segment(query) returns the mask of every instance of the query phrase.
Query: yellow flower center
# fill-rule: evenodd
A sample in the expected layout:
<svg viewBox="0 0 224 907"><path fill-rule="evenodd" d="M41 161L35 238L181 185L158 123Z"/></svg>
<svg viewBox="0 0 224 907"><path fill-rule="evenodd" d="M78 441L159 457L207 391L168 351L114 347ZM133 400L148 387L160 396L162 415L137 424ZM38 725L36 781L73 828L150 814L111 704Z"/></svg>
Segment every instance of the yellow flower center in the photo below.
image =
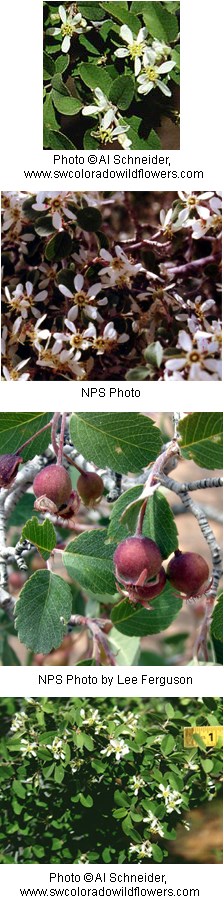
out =
<svg viewBox="0 0 224 907"><path fill-rule="evenodd" d="M158 74L156 70L152 67L147 67L146 72L147 76L149 80L149 81L156 82L157 78L158 78Z"/></svg>
<svg viewBox="0 0 224 907"><path fill-rule="evenodd" d="M132 59L136 58L136 57L141 55L144 49L144 43L142 42L135 42L131 45L128 45L128 47L129 53Z"/></svg>
<svg viewBox="0 0 224 907"><path fill-rule="evenodd" d="M92 345L94 349L99 350L103 350L101 351L106 352L112 350L115 344L116 345L117 344L117 340L112 340L101 337L99 337L94 341Z"/></svg>
<svg viewBox="0 0 224 907"><path fill-rule="evenodd" d="M215 232L216 230L218 233L222 226L222 216L220 215L213 215L212 222L212 227Z"/></svg>
<svg viewBox="0 0 224 907"><path fill-rule="evenodd" d="M187 198L186 203L189 207L195 207L195 206L197 203L198 199L194 196L192 195Z"/></svg>
<svg viewBox="0 0 224 907"><path fill-rule="evenodd" d="M78 349L82 346L83 340L82 334L79 332L76 333L78 334L73 334L69 339L70 345L72 349Z"/></svg>
<svg viewBox="0 0 224 907"><path fill-rule="evenodd" d="M75 31L75 27L70 24L66 22L61 27L61 33L63 37L67 35L72 36Z"/></svg>
<svg viewBox="0 0 224 907"><path fill-rule="evenodd" d="M192 364L199 362L197 363L202 363L204 358L204 354L200 354L200 353L196 351L193 351L189 353L187 357L187 361L189 364L194 363Z"/></svg>
<svg viewBox="0 0 224 907"><path fill-rule="evenodd" d="M83 291L78 291L74 296L74 304L80 306L78 307L83 307L90 302L89 301L89 300L86 293Z"/></svg>

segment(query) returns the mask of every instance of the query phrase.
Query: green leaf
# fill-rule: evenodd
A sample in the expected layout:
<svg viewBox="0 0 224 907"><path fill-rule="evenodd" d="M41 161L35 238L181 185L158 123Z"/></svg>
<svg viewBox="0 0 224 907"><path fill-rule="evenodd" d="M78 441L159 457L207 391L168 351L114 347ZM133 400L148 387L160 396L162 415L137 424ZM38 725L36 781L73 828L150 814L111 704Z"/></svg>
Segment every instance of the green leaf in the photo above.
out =
<svg viewBox="0 0 224 907"><path fill-rule="evenodd" d="M45 450L50 442L51 432L49 428L44 431L36 438L32 441L32 436L43 427L52 419L53 413L5 412L0 413L0 442L1 454L16 452L23 443L29 439L30 441L21 453L24 463Z"/></svg>
<svg viewBox="0 0 224 907"><path fill-rule="evenodd" d="M121 807L113 811L113 814L114 818L118 818L119 819L124 818L127 814L127 809Z"/></svg>
<svg viewBox="0 0 224 907"><path fill-rule="evenodd" d="M168 702L165 703L165 708L166 714L169 719L171 719L173 718L175 714L173 706Z"/></svg>
<svg viewBox="0 0 224 907"><path fill-rule="evenodd" d="M189 415L179 422L180 444L181 452L186 459L192 459L197 465L211 470L222 468L223 462L223 417L221 412L214 412L198 413L197 412Z"/></svg>
<svg viewBox="0 0 224 907"><path fill-rule="evenodd" d="M161 551L162 559L165 560L172 552L178 548L178 536L176 524L173 515L172 511L164 495L157 490L148 500L143 526L144 534L156 542Z"/></svg>
<svg viewBox="0 0 224 907"><path fill-rule="evenodd" d="M91 808L93 805L93 798L89 795L84 796L84 794L82 793L80 793L79 798L81 804L86 808Z"/></svg>
<svg viewBox="0 0 224 907"><path fill-rule="evenodd" d="M54 527L48 518L42 523L39 523L38 518L34 516L24 525L22 532L21 539L25 539L31 542L38 550L44 560L48 559L56 544L57 536Z"/></svg>
<svg viewBox="0 0 224 907"><path fill-rule="evenodd" d="M13 510L11 515L8 521L8 526L14 526L18 527L23 526L26 521L32 516L35 496L29 492L26 492L17 504Z"/></svg>
<svg viewBox="0 0 224 907"><path fill-rule="evenodd" d="M37 653L48 653L53 649L58 648L64 636L67 623L71 615L72 607L72 596L69 586L63 579L47 570L37 570L25 584L17 600L15 612L16 618L16 626L20 641L33 651Z"/></svg>
<svg viewBox="0 0 224 907"><path fill-rule="evenodd" d="M59 131L55 131L55 129L48 129L48 138L47 147L48 147L54 150L75 150L76 147L71 141L68 137Z"/></svg>
<svg viewBox="0 0 224 907"><path fill-rule="evenodd" d="M157 150L161 148L161 143L158 135L152 128L146 139L140 136L140 129L142 125L142 120L136 116L131 117L127 117L121 121L121 125L123 121L123 123L129 126L128 137L132 143L132 148L136 150Z"/></svg>
<svg viewBox="0 0 224 907"><path fill-rule="evenodd" d="M82 102L76 98L69 96L64 97L64 95L57 91L53 89L52 92L52 96L53 102L57 110L62 114L69 116L74 116L79 112L82 107Z"/></svg>
<svg viewBox="0 0 224 907"><path fill-rule="evenodd" d="M156 844L152 844L152 854L155 861L161 863L163 860L163 853L160 847ZM175 836L176 838L176 833Z"/></svg>
<svg viewBox="0 0 224 907"><path fill-rule="evenodd" d="M143 5L143 16L144 22L150 33L154 38L157 38L167 43L176 39L179 30L178 21L175 15L171 13L163 6L161 2L148 2Z"/></svg>
<svg viewBox="0 0 224 907"><path fill-rule="evenodd" d="M167 734L163 739L161 743L161 751L164 756L166 756L173 752L175 746L175 742L174 738L171 734Z"/></svg>
<svg viewBox="0 0 224 907"><path fill-rule="evenodd" d="M159 369L163 358L163 349L159 341L157 341L148 345L143 354L145 359L149 364L157 367Z"/></svg>
<svg viewBox="0 0 224 907"><path fill-rule="evenodd" d="M64 773L65 775L64 769L62 765L57 765L55 768L54 775L54 779L57 784L61 784L63 782L64 778Z"/></svg>
<svg viewBox="0 0 224 907"><path fill-rule="evenodd" d="M9 645L8 640L6 636L4 636L3 642L3 646L1 656L2 665L8 666L12 666L12 667L21 665L21 663L16 653L12 647L13 646Z"/></svg>
<svg viewBox="0 0 224 907"><path fill-rule="evenodd" d="M48 236L56 232L52 222L52 217L49 215L43 215L36 220L34 226L35 232L40 236Z"/></svg>
<svg viewBox="0 0 224 907"><path fill-rule="evenodd" d="M115 540L117 543L126 538L128 533L133 534L136 528L136 524L140 507L142 502L138 500L143 490L143 485L135 485L122 494L114 504L108 529L108 537L111 541ZM123 513L131 502L133 502L133 506L127 513L121 523L121 520ZM135 500L136 502L136 506L134 506Z"/></svg>
<svg viewBox="0 0 224 907"><path fill-rule="evenodd" d="M69 234L65 231L61 231L56 233L48 243L45 250L45 256L48 261L52 261L57 262L70 255L72 250L72 240Z"/></svg>
<svg viewBox="0 0 224 907"><path fill-rule="evenodd" d="M102 2L101 5L108 15L110 15L115 19L122 23L127 24L134 33L137 34L141 26L140 20L138 19L136 15L129 11L127 3L116 0L116 3L112 2Z"/></svg>
<svg viewBox="0 0 224 907"><path fill-rule="evenodd" d="M102 217L100 212L97 208L89 206L77 210L77 222L80 227L84 230L88 232L95 232L100 229L102 221Z"/></svg>
<svg viewBox="0 0 224 907"><path fill-rule="evenodd" d="M125 380L136 381L146 380L149 376L149 370L145 367L138 367L128 370L128 371L125 376Z"/></svg>
<svg viewBox="0 0 224 907"><path fill-rule="evenodd" d="M69 54L63 54L59 56L58 56L55 61L55 69L56 73L62 73L66 70L68 66L70 61L70 57Z"/></svg>
<svg viewBox="0 0 224 907"><path fill-rule="evenodd" d="M209 759L201 759L201 763L204 771L207 775L208 774L213 770L213 760Z"/></svg>
<svg viewBox="0 0 224 907"><path fill-rule="evenodd" d="M103 6L99 3L89 2L82 2L81 6L81 10L83 17L91 20L89 21L97 21L97 22L102 19L103 19L105 14L103 9L100 7Z"/></svg>
<svg viewBox="0 0 224 907"><path fill-rule="evenodd" d="M55 64L51 56L49 55L44 51L43 56L43 75L44 81L49 81L47 80L51 79L54 74L55 70Z"/></svg>
<svg viewBox="0 0 224 907"><path fill-rule="evenodd" d="M126 110L130 105L133 99L135 88L133 79L127 75L122 75L116 78L112 84L109 95L109 100L121 110Z"/></svg>
<svg viewBox="0 0 224 907"><path fill-rule="evenodd" d="M222 591L218 597L217 602L213 611L212 619L211 624L211 633L213 637L217 640L221 642L223 641L223 595Z"/></svg>
<svg viewBox="0 0 224 907"><path fill-rule="evenodd" d="M80 413L72 415L70 423L71 440L76 448L84 455L86 459L95 463L99 467L108 467L117 471L126 473L130 472L137 473L155 459L161 449L162 439L160 432L151 419L141 414L135 413Z"/></svg>
<svg viewBox="0 0 224 907"><path fill-rule="evenodd" d="M70 95L69 89L68 89L63 80L62 77L61 73L55 73L51 81L52 87L55 90L61 94L66 97L66 96L69 97Z"/></svg>
<svg viewBox="0 0 224 907"><path fill-rule="evenodd" d="M99 142L91 133L91 129L87 129L85 133L83 140L83 146L85 150L94 150L98 148L99 148Z"/></svg>
<svg viewBox="0 0 224 907"><path fill-rule="evenodd" d="M12 783L12 788L17 797L20 799L24 800L26 797L26 790L22 784L21 783L21 782L15 779Z"/></svg>
<svg viewBox="0 0 224 907"><path fill-rule="evenodd" d="M105 67L98 67L93 63L82 63L79 67L79 74L81 78L86 85L93 90L98 87L102 90L105 95L108 96L112 82L112 80Z"/></svg>
<svg viewBox="0 0 224 907"><path fill-rule="evenodd" d="M70 576L91 593L105 600L105 596L113 596L116 592L113 565L113 554L116 546L108 544L106 530L96 530L86 532L71 541L68 545L63 553L63 562Z"/></svg>
<svg viewBox="0 0 224 907"><path fill-rule="evenodd" d="M122 634L129 636L136 636L140 637L148 635L152 635L160 632L168 627L176 617L182 606L182 601L178 596L174 595L170 586L167 582L164 592L155 599L151 601L152 610L150 611L138 604L134 606L132 603L126 600L114 607L111 613L111 619L113 623Z"/></svg>
<svg viewBox="0 0 224 907"><path fill-rule="evenodd" d="M138 661L140 649L140 641L138 637L130 637L129 639L121 633L114 627L113 628L108 637L113 650L116 655L116 664L121 666L127 665L138 664Z"/></svg>

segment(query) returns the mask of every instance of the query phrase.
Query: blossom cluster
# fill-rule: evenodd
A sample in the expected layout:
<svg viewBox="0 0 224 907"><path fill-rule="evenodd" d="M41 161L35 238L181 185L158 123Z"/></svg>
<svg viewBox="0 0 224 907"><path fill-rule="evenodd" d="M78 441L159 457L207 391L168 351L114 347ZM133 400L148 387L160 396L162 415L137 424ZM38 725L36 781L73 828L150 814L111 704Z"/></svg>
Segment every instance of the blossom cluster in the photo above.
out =
<svg viewBox="0 0 224 907"><path fill-rule="evenodd" d="M177 837L180 825L187 831L192 810L200 804L200 814L204 804L214 796L218 799L222 789L222 745L210 746L205 754L198 745L186 751L183 742L183 724L201 727L213 721L216 726L222 722L222 702L220 698L194 699L186 706L186 698L177 698L172 707L164 698L126 699L70 698L66 700L43 698L10 699L6 696L0 702L0 717L3 731L0 743L1 810L0 823L1 845L1 862L18 862L69 863L132 863L173 861L173 846L170 854L169 843Z"/></svg>
<svg viewBox="0 0 224 907"><path fill-rule="evenodd" d="M119 146L123 148L159 148L163 141L162 126L160 135L156 130L164 111L173 124L173 130L179 141L179 94L178 87L180 79L179 4L167 14L164 4L159 0L159 25L144 5L142 9L134 3L116 11L116 3L108 7L104 4L64 3L55 8L51 3L44 2L44 148L55 148L55 134L59 131L61 148L87 148ZM64 113L70 121L68 127L63 117ZM171 135L171 148L174 141Z"/></svg>
<svg viewBox="0 0 224 907"><path fill-rule="evenodd" d="M221 325L219 305L221 250L221 197L214 192L190 193L183 191L174 194L170 208L162 208L160 193L142 195L120 192L105 197L102 193L41 192L31 197L28 193L2 193L2 261L3 267L2 292L2 372L4 380L64 380L109 379L114 374L134 380L221 380ZM147 214L143 216L141 205L147 206Z"/></svg>

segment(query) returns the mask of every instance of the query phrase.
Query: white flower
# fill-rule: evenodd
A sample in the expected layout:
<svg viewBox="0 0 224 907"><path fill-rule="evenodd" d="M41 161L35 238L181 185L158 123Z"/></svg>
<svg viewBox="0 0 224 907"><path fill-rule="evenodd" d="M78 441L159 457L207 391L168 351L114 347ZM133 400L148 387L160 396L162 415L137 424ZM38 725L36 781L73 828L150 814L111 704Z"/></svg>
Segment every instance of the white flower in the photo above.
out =
<svg viewBox="0 0 224 907"><path fill-rule="evenodd" d="M63 748L64 745L62 740L56 736L51 744L46 744L46 748L50 750L51 751L53 755L55 760L60 760L64 761L65 759L65 754Z"/></svg>
<svg viewBox="0 0 224 907"><path fill-rule="evenodd" d="M99 276L104 276L105 274L108 280L109 277L109 286L121 286L125 284L129 286L130 278L134 279L136 275L142 268L141 263L136 263L130 260L120 246L116 244L115 249L115 257L108 250L104 249L100 249L100 256L106 263L104 267L99 272Z"/></svg>
<svg viewBox="0 0 224 907"><path fill-rule="evenodd" d="M100 753L109 757L111 755L115 755L115 759L119 762L121 758L129 753L129 747L122 738L118 739L119 738L110 738L110 741L106 748L102 749Z"/></svg>
<svg viewBox="0 0 224 907"><path fill-rule="evenodd" d="M64 342L69 342L72 350L76 349L80 349L84 350L88 349L91 343L84 339L84 335L78 330L76 328L72 321L70 321L66 318L63 322L70 332L71 333L56 332L52 335L57 342L57 350L59 353L62 348Z"/></svg>
<svg viewBox="0 0 224 907"><path fill-rule="evenodd" d="M178 807L182 804L183 800L179 792L175 790L171 790L169 783L166 787L162 784L159 784L159 790L162 792L157 794L158 799L160 797L164 798L166 811L167 813L171 813L174 811L181 813Z"/></svg>
<svg viewBox="0 0 224 907"><path fill-rule="evenodd" d="M185 330L179 332L177 345L185 352L185 356L179 358L167 360L165 368L167 372L187 371L187 380L194 381L204 380L202 381L221 380L221 363L211 357L213 353L218 353L219 347L217 340L212 341L212 335L198 329L192 338ZM177 376L174 380L178 380Z"/></svg>
<svg viewBox="0 0 224 907"><path fill-rule="evenodd" d="M67 16L66 10L64 6L60 5L59 8L59 13L62 23L61 28L51 28L47 29L47 33L56 36L61 34L62 38L63 38L62 42L61 49L63 53L67 53L70 47L71 39L74 34L80 34L87 29L87 25L86 20L82 17L81 13L77 13L75 16L69 15Z"/></svg>
<svg viewBox="0 0 224 907"><path fill-rule="evenodd" d="M75 293L73 293L65 286L59 283L59 289L67 299L73 299L73 305L68 313L68 318L70 322L75 321L79 313L79 308L88 317L93 318L97 318L97 308L91 305L91 301L94 300L99 293L103 288L101 283L94 284L86 291L83 290L84 280L83 275L77 274L74 280L74 285ZM103 305L107 304L107 298L105 297L97 302L98 305Z"/></svg>
<svg viewBox="0 0 224 907"><path fill-rule="evenodd" d="M30 341L35 348L40 352L42 348L40 341L48 339L51 335L49 330L45 328L40 330L38 329L43 322L47 316L43 315L42 317L38 319L34 327L30 328L28 332L28 336Z"/></svg>
<svg viewBox="0 0 224 907"><path fill-rule="evenodd" d="M6 381L28 381L30 378L30 374L25 372L21 375L19 375L20 370L26 365L29 360L30 356L26 360L22 360L18 365L13 368L9 369L5 366L3 366L3 375Z"/></svg>
<svg viewBox="0 0 224 907"><path fill-rule="evenodd" d="M1 347L1 352L2 356L4 356L6 355L6 351L8 335L8 330L6 326L4 326L2 330Z"/></svg>
<svg viewBox="0 0 224 907"><path fill-rule="evenodd" d="M22 754L22 756L28 756L28 758L36 757L37 755L37 744L33 742L29 742L29 741L23 738L22 737L21 742L20 750Z"/></svg>
<svg viewBox="0 0 224 907"><path fill-rule="evenodd" d="M27 717L26 713L23 711L19 712L21 713L15 713L11 726L11 731L14 732L23 728Z"/></svg>
<svg viewBox="0 0 224 907"><path fill-rule="evenodd" d="M128 138L126 134L130 127L124 124L122 125L116 125L113 127L109 127L105 124L109 118L109 114L106 114L98 128L90 133L96 138L98 138L101 144L112 143L117 140L124 150L130 148L132 143Z"/></svg>
<svg viewBox="0 0 224 907"><path fill-rule="evenodd" d="M159 60L163 59L164 60L171 56L171 47L165 44L166 43L157 39L152 40L152 48L156 55L156 59Z"/></svg>
<svg viewBox="0 0 224 907"><path fill-rule="evenodd" d="M120 30L120 37L127 43L127 47L120 46L115 52L115 56L119 58L127 58L129 55L134 62L134 68L135 76L138 76L141 70L141 59L143 55L145 48L145 39L147 36L148 32L146 28L141 28L138 33L136 38L134 37L132 31L128 26L124 24Z"/></svg>
<svg viewBox="0 0 224 907"><path fill-rule="evenodd" d="M34 210L41 213L42 212L50 213L53 225L56 230L61 230L63 227L63 216L72 221L76 220L75 213L70 210L66 205L67 193L62 193L41 191L36 196L36 202L32 206Z"/></svg>
<svg viewBox="0 0 224 907"><path fill-rule="evenodd" d="M61 350L61 341L56 340L51 349L47 348L39 353L39 357L36 364L42 367L51 368L62 373L65 371L64 366L68 366L70 371L79 379L85 378L86 376L85 369L78 363L81 356L79 349L73 356L73 350L68 351L66 350Z"/></svg>
<svg viewBox="0 0 224 907"><path fill-rule="evenodd" d="M163 209L160 210L160 221L163 232L168 236L172 236L173 232L181 229L181 224L178 223L178 220L175 220L175 215L172 208L167 211L167 212Z"/></svg>
<svg viewBox="0 0 224 907"><path fill-rule="evenodd" d="M139 775L133 775L133 777L129 784L130 788L133 790L134 794L134 796L138 796L139 790L147 785L143 778Z"/></svg>
<svg viewBox="0 0 224 907"><path fill-rule="evenodd" d="M43 290L39 293L33 296L33 284L29 281L27 281L24 289L22 284L18 284L11 296L8 287L5 288L5 292L7 303L11 309L19 313L23 319L26 319L30 310L38 319L41 313L34 304L34 302L41 302L46 300L48 294L46 290Z"/></svg>
<svg viewBox="0 0 224 907"><path fill-rule="evenodd" d="M197 194L193 193L188 193L185 191L179 191L178 195L182 202L183 208L180 212L178 216L178 222L182 224L187 220L190 215L197 213L202 220L206 220L210 215L209 209L206 205L202 205L201 202L209 200L213 196L214 192L205 192Z"/></svg>
<svg viewBox="0 0 224 907"><path fill-rule="evenodd" d="M85 116L90 116L102 114L108 111L112 111L113 115L112 120L116 112L117 108L112 105L99 87L94 88L94 94L96 103L93 105L84 106L81 113ZM109 120L108 125L113 121Z"/></svg>
<svg viewBox="0 0 224 907"><path fill-rule="evenodd" d="M141 859L148 858L146 857L151 858L153 852L151 842L148 840L145 841L135 845L131 844L129 848L129 852L130 854L137 853L140 858L141 863Z"/></svg>
<svg viewBox="0 0 224 907"><path fill-rule="evenodd" d="M109 352L112 347L117 343L122 344L129 340L129 335L125 334L118 335L116 330L115 330L113 322L109 322L104 329L103 334L97 337L96 329L94 325L90 323L87 329L83 333L83 337L87 338L92 340L92 348L97 351L97 355L102 355L106 352Z"/></svg>
<svg viewBox="0 0 224 907"><path fill-rule="evenodd" d="M170 60L159 65L156 64L156 54L152 49L146 48L143 56L144 72L138 76L137 80L139 84L138 93L143 94L148 94L153 88L157 87L161 90L163 94L169 97L171 96L171 92L166 83L160 77L167 74L175 67L175 62Z"/></svg>
<svg viewBox="0 0 224 907"><path fill-rule="evenodd" d="M120 116L116 107L110 103L99 87L97 87L94 92L96 104L83 107L82 112L83 116L103 116L102 120L100 120L98 128L91 132L92 136L97 138L103 144L115 141L117 139L123 148L131 147L131 142L126 135L130 127L126 124L119 124Z"/></svg>
<svg viewBox="0 0 224 907"><path fill-rule="evenodd" d="M164 837L164 832L160 822L159 821L152 811L148 810L147 811L147 815L148 816L143 819L143 823L146 823L150 825L150 829L152 833L161 835L160 836L160 837Z"/></svg>

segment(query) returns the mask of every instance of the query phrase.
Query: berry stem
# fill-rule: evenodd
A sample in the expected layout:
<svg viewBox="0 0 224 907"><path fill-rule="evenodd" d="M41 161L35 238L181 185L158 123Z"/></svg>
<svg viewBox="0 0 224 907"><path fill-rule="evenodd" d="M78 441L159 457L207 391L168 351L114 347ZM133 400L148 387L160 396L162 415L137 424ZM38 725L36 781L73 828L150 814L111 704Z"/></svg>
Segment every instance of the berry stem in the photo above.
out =
<svg viewBox="0 0 224 907"><path fill-rule="evenodd" d="M60 466L62 465L63 454L64 440L64 436L66 424L66 413L62 413L61 423L61 427L59 444L57 458L57 465Z"/></svg>
<svg viewBox="0 0 224 907"><path fill-rule="evenodd" d="M57 440L56 436L58 423L60 415L60 412L55 412L53 418L52 423L51 440L54 452L57 458L58 454L58 447Z"/></svg>
<svg viewBox="0 0 224 907"><path fill-rule="evenodd" d="M148 498L145 498L141 507L140 510L137 523L135 535L138 536L143 534L143 525Z"/></svg>
<svg viewBox="0 0 224 907"><path fill-rule="evenodd" d="M52 426L53 420L50 420L50 421L36 432L19 447L16 452L18 454L28 445L37 437L42 433Z"/></svg>

